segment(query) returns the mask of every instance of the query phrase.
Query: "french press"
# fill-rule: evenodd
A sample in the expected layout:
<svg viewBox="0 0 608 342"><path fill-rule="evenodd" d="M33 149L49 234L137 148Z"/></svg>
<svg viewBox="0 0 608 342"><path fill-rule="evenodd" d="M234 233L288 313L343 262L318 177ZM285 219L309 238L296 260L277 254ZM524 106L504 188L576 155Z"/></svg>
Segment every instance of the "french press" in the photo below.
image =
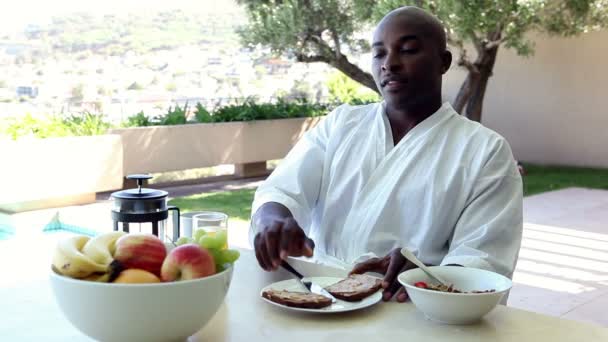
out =
<svg viewBox="0 0 608 342"><path fill-rule="evenodd" d="M179 208L172 206L167 206L167 201L168 192L161 190L150 189L142 187L144 181L153 177L147 174L133 174L126 177L128 179L136 180L138 188L124 190L115 192L110 195L113 200L111 213L113 222L113 228L115 231L151 233L157 236L162 240L168 242L178 240L180 233L180 213ZM172 216L172 224L173 230L171 236L168 235L166 224L169 210L176 211Z"/></svg>

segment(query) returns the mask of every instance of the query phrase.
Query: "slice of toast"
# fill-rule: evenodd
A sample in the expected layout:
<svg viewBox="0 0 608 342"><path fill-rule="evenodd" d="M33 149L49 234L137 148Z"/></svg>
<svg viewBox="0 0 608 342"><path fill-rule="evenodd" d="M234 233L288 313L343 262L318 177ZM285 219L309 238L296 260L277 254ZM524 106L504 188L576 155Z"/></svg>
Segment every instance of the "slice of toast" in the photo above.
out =
<svg viewBox="0 0 608 342"><path fill-rule="evenodd" d="M375 293L381 288L382 280L376 277L368 275L355 274L326 288L326 290L336 298L346 301L352 302L359 301Z"/></svg>
<svg viewBox="0 0 608 342"><path fill-rule="evenodd" d="M324 296L312 293L296 292L284 290L276 290L271 289L263 291L262 295L263 297L280 304L292 307L318 309L326 307L332 304L332 300Z"/></svg>

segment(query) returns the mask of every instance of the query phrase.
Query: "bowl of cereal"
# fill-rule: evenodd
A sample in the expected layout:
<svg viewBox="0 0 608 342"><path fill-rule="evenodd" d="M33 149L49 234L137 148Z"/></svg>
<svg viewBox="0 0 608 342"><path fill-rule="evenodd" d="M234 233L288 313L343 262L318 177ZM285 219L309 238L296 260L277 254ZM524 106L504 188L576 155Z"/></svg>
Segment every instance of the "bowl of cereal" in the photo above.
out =
<svg viewBox="0 0 608 342"><path fill-rule="evenodd" d="M448 282L447 286L438 284L420 269L416 268L401 273L398 277L399 282L404 286L412 302L428 319L445 324L471 324L477 322L496 307L512 286L511 279L494 272L475 268L452 266L431 266L431 272Z"/></svg>

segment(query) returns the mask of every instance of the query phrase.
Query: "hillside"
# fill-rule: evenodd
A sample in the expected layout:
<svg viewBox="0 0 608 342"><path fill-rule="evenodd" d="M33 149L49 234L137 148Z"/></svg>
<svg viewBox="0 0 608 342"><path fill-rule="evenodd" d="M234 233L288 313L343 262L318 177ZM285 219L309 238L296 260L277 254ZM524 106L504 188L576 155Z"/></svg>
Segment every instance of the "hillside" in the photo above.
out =
<svg viewBox="0 0 608 342"><path fill-rule="evenodd" d="M33 51L29 49L22 49L23 54L28 51L39 57L61 54L75 54L86 53L110 56L119 56L129 52L140 54L161 50L169 50L186 45L199 45L204 48L207 44L235 46L239 44L235 29L241 21L237 11L233 13L192 13L181 10L173 10L147 14L134 14L94 16L88 13L77 13L55 18L47 25L29 25L24 31L22 37L5 37L4 43L19 43L34 47Z"/></svg>

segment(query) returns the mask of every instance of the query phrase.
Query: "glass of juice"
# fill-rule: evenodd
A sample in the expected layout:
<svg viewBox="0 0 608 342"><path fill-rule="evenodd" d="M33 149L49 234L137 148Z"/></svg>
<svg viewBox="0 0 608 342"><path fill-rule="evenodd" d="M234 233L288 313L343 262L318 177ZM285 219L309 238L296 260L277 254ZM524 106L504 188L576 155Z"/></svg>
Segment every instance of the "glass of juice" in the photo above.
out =
<svg viewBox="0 0 608 342"><path fill-rule="evenodd" d="M228 214L220 212L205 211L207 212L201 212L192 217L192 230L193 238L202 246L208 249L219 251L228 249L228 238L227 234Z"/></svg>

